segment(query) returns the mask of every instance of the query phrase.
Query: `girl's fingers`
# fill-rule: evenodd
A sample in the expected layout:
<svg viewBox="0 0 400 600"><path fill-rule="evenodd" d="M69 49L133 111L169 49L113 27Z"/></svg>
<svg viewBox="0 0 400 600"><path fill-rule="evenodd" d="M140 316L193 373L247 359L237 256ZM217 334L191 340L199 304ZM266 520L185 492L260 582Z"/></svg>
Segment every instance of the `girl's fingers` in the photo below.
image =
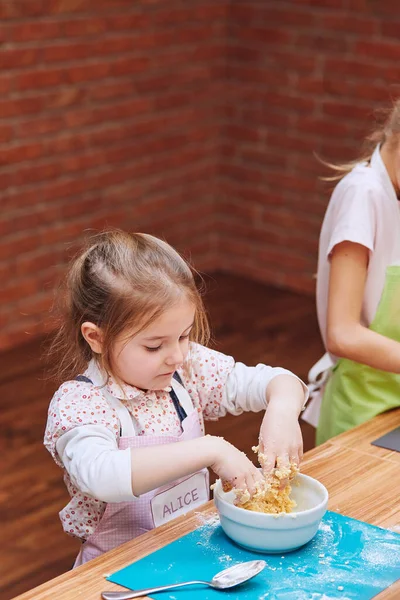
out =
<svg viewBox="0 0 400 600"><path fill-rule="evenodd" d="M270 475L273 471L275 467L276 462L276 458L275 454L269 453L268 454L264 454L264 460L262 460L262 464L261 465L264 476L266 476Z"/></svg>
<svg viewBox="0 0 400 600"><path fill-rule="evenodd" d="M256 488L254 478L252 474L248 474L246 477L246 485L251 497L253 496L256 490Z"/></svg>
<svg viewBox="0 0 400 600"><path fill-rule="evenodd" d="M255 469L255 470L252 475L256 483L264 480L264 477L262 473L259 469Z"/></svg>
<svg viewBox="0 0 400 600"><path fill-rule="evenodd" d="M303 457L303 446L301 442L297 447L297 448L293 450L293 456L296 457L296 464L298 468L299 467Z"/></svg>
<svg viewBox="0 0 400 600"><path fill-rule="evenodd" d="M278 457L277 460L277 465L278 469L279 469L285 472L285 471L290 472L290 460L288 454L284 454L284 455ZM285 488L289 481L288 476L282 479L281 479L279 487L281 490Z"/></svg>
<svg viewBox="0 0 400 600"><path fill-rule="evenodd" d="M224 492L228 492L232 490L233 488L233 480L222 480L222 487Z"/></svg>

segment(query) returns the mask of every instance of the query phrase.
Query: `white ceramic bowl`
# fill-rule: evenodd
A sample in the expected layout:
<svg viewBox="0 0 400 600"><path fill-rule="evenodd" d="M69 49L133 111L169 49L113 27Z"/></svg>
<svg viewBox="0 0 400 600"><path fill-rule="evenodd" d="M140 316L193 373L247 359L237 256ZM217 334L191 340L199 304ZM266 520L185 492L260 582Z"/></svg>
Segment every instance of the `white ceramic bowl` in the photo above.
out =
<svg viewBox="0 0 400 600"><path fill-rule="evenodd" d="M326 489L319 481L303 474L298 474L292 483L292 491L290 496L297 504L292 513L275 515L245 510L234 505L234 491L224 493L220 480L217 481L214 490L214 499L220 518L221 526L228 537L241 546L253 551L268 553L282 553L292 551L306 544L315 536L322 518L326 511L328 502L328 493Z"/></svg>

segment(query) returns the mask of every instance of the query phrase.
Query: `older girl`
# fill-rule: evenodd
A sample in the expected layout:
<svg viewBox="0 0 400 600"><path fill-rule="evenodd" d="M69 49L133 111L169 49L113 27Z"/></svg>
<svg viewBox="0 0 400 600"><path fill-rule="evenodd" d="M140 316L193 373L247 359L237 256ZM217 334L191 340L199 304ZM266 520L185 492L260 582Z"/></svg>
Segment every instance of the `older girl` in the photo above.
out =
<svg viewBox="0 0 400 600"><path fill-rule="evenodd" d="M400 406L400 217L399 206L400 184L400 101L396 101L384 125L371 138L371 150L364 159L356 163L337 167L339 182L333 192L321 230L317 279L317 313L322 337L328 353L312 370L310 379L317 393L304 414L305 419L317 425L317 444L322 442L367 420L382 412ZM318 406L323 395L320 415Z"/></svg>

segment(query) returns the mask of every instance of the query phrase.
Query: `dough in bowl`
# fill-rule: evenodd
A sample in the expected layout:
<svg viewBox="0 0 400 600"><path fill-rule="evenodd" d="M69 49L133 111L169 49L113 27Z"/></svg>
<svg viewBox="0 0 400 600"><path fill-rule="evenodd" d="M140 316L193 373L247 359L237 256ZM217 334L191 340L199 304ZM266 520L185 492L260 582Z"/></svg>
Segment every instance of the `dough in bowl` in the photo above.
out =
<svg viewBox="0 0 400 600"><path fill-rule="evenodd" d="M290 498L291 488L290 483L299 471L298 466L292 463L287 467L283 467L278 461L277 466L272 473L260 483L256 483L256 491L252 498L247 490L235 490L236 496L235 505L246 510L271 514L290 513L296 505L295 501ZM263 465L265 458L261 453L258 453L259 448L256 446L252 450L257 452L260 464ZM286 479L288 482L285 487L281 488L281 482Z"/></svg>

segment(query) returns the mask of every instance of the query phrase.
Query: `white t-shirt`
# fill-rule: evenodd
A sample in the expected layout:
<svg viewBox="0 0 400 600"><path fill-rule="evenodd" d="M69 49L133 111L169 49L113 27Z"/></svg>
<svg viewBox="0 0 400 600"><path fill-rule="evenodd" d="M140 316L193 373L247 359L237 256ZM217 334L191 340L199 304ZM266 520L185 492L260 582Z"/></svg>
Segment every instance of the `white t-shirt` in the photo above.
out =
<svg viewBox="0 0 400 600"><path fill-rule="evenodd" d="M319 326L324 343L326 347L327 310L330 269L330 255L335 246L344 241L348 241L360 244L368 248L370 255L361 316L361 323L365 326L369 326L373 320L383 291L387 267L394 264L400 264L400 218L399 203L393 186L381 157L378 145L373 154L370 163L360 163L347 175L339 183L334 190L324 219L320 236L317 278L317 311ZM335 357L330 357L335 361Z"/></svg>

